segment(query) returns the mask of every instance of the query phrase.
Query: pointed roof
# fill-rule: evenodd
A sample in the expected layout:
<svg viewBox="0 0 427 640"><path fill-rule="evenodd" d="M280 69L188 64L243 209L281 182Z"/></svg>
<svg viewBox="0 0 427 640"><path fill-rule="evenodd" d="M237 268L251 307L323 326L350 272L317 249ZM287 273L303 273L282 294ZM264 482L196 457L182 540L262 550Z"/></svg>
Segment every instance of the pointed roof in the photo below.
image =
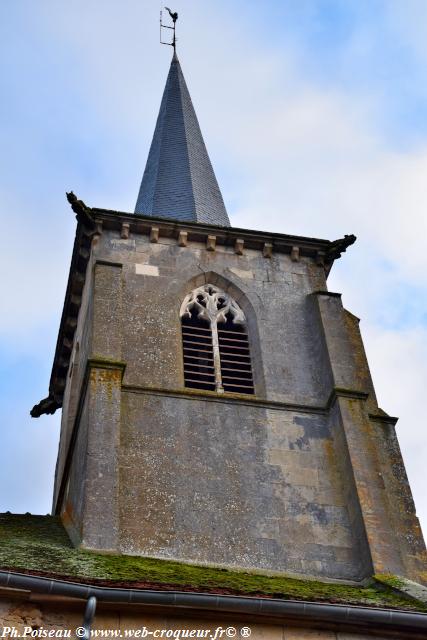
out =
<svg viewBox="0 0 427 640"><path fill-rule="evenodd" d="M154 134L135 209L135 213L223 226L231 226L218 184L210 161L191 99L176 53L174 53L164 91Z"/></svg>

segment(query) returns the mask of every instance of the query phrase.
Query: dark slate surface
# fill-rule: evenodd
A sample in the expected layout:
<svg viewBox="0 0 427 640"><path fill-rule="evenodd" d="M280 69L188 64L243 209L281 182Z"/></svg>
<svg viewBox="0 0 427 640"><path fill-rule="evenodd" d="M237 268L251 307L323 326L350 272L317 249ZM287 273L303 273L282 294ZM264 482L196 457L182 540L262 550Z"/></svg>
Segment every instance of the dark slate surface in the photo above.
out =
<svg viewBox="0 0 427 640"><path fill-rule="evenodd" d="M206 223L224 226L231 226L229 220L218 184L211 164L178 58L174 54L168 76L150 150L135 209L135 213Z"/></svg>

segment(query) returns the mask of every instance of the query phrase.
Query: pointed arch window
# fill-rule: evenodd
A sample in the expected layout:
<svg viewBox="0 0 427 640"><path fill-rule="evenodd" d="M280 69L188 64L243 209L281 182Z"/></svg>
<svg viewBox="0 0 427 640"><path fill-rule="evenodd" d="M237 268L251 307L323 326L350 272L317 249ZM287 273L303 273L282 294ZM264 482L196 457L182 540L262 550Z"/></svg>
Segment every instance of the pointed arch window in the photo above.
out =
<svg viewBox="0 0 427 640"><path fill-rule="evenodd" d="M207 284L193 290L183 301L180 311L182 329L185 387L222 392L254 394L254 386L246 320L244 313L234 299L221 289L211 284Z"/></svg>

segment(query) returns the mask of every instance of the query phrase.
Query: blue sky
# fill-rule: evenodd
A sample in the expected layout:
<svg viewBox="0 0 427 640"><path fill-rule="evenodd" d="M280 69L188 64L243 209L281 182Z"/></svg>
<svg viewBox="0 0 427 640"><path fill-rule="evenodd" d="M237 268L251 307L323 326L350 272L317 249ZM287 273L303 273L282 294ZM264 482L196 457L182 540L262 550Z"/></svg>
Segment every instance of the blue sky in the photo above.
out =
<svg viewBox="0 0 427 640"><path fill-rule="evenodd" d="M427 531L427 499L424 488L427 450L422 400L427 382L427 254L425 250L427 186L427 3L422 0L364 0L207 2L180 0L174 6L179 13L179 56L233 225L330 238L354 232L359 240L334 267L329 288L343 292L344 305L359 316L380 405L390 414L399 416L398 433L421 520ZM61 3L51 0L4 0L0 5L0 65L2 78L0 176L3 225L2 275L3 292L0 318L1 444L4 457L0 486L0 510L49 512L60 415L30 420L29 409L46 394L67 276L74 232L74 218L65 200L65 191L72 189L90 205L133 211L172 51L158 44L158 1L69 0Z"/></svg>

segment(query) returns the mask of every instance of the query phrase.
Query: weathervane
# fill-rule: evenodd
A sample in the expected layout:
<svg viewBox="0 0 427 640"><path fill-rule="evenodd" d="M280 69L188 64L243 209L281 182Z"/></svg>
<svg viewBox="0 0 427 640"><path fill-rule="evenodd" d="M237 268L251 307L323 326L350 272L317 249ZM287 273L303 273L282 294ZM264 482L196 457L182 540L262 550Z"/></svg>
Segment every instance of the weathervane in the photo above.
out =
<svg viewBox="0 0 427 640"><path fill-rule="evenodd" d="M173 12L167 7L165 7L169 14L173 22L173 26L163 24L162 17L162 11L160 11L160 43L166 45L173 46L175 53L176 47L176 37L175 32L176 22L178 18L178 12ZM164 42L162 39L162 29L168 29L173 30L173 35L172 42Z"/></svg>

